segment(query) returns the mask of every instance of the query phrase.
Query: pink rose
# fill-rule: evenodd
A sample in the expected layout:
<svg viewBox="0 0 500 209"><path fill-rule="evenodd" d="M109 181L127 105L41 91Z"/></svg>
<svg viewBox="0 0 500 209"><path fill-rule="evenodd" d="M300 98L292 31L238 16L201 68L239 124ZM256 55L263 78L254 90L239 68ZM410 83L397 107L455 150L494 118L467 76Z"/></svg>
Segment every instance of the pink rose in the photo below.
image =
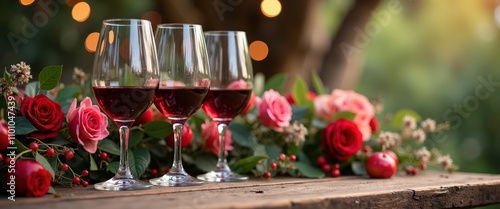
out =
<svg viewBox="0 0 500 209"><path fill-rule="evenodd" d="M368 140L371 136L370 121L374 116L375 112L374 107L369 101L366 97L351 90L346 90L334 89L330 95L318 95L314 101L315 113L316 116L328 122L332 122L334 118L335 114L343 111L347 111L352 112L356 114L353 121L358 127L362 133L364 141Z"/></svg>
<svg viewBox="0 0 500 209"><path fill-rule="evenodd" d="M282 96L277 92L271 89L267 91L262 95L262 99L257 99L257 106L260 120L262 124L278 132L282 132L284 127L288 127L290 125L290 121L292 117L292 109L286 98Z"/></svg>
<svg viewBox="0 0 500 209"><path fill-rule="evenodd" d="M212 152L213 153L218 156L219 152L219 135L218 130L217 123L212 121L212 122L206 120L204 124L201 125L201 135L204 140L205 144L205 149ZM226 132L225 139L225 153L227 156L228 152L228 151L233 150L232 144L231 133L228 129Z"/></svg>
<svg viewBox="0 0 500 209"><path fill-rule="evenodd" d="M69 132L73 139L83 146L86 151L90 153L95 153L97 149L98 142L110 134L107 129L108 123L108 119L106 115L102 113L97 105L92 105L92 100L87 96L80 104L80 108L76 108L77 100L75 99L71 105L68 112L66 117L68 125Z"/></svg>

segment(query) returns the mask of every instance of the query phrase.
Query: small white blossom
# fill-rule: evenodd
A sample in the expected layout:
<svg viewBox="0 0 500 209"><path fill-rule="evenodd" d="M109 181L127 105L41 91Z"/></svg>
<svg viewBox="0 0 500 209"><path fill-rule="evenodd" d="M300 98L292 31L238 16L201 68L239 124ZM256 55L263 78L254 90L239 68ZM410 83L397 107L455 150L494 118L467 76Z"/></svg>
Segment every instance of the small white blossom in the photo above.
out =
<svg viewBox="0 0 500 209"><path fill-rule="evenodd" d="M305 141L305 137L308 133L308 131L306 127L302 124L295 121L294 123L289 126L284 128L284 136L285 134L284 140L288 143L293 143L297 145L304 142Z"/></svg>
<svg viewBox="0 0 500 209"><path fill-rule="evenodd" d="M15 65L11 65L10 74L11 72L11 79L15 85L20 85L29 82L29 78L30 80L32 77L30 69L31 71L31 69L29 65L25 65L27 64L25 62L21 62Z"/></svg>
<svg viewBox="0 0 500 209"><path fill-rule="evenodd" d="M1 90L0 95L2 95L7 96L13 94L13 91L14 87L8 83L2 78L0 78L0 92Z"/></svg>
<svg viewBox="0 0 500 209"><path fill-rule="evenodd" d="M78 83L83 84L87 78L87 76L85 72L79 68L75 67L74 66L74 71L72 77L73 80Z"/></svg>
<svg viewBox="0 0 500 209"><path fill-rule="evenodd" d="M407 115L403 117L403 126L406 128L415 129L417 126L416 119L414 117Z"/></svg>
<svg viewBox="0 0 500 209"><path fill-rule="evenodd" d="M387 149L394 147L400 143L401 139L400 135L396 133L390 132L381 132L376 140L376 143L380 146Z"/></svg>
<svg viewBox="0 0 500 209"><path fill-rule="evenodd" d="M424 131L425 130L419 129L416 130L412 132L412 137L416 142L420 144L424 142L426 138L426 135Z"/></svg>
<svg viewBox="0 0 500 209"><path fill-rule="evenodd" d="M422 163L427 163L429 160L431 156L431 154L426 147L423 147L421 148L414 153L416 158Z"/></svg>
<svg viewBox="0 0 500 209"><path fill-rule="evenodd" d="M447 170L451 168L453 166L453 162L450 156L448 155L443 155L445 156L440 156L437 161L441 165L443 169Z"/></svg>
<svg viewBox="0 0 500 209"><path fill-rule="evenodd" d="M425 130L423 131L430 132L434 132L436 129L436 122L433 120L429 118L427 118L427 119L421 122L421 127Z"/></svg>

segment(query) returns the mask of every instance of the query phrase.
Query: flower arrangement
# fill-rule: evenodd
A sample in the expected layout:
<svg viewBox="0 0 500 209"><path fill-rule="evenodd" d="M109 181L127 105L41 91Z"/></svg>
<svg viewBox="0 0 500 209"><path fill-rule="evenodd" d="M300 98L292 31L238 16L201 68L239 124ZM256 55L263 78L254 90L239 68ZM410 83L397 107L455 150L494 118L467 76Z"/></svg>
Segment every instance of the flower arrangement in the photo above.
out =
<svg viewBox="0 0 500 209"><path fill-rule="evenodd" d="M392 128L382 132L376 115L381 104L369 101L366 97L353 91L335 89L330 92L326 90L317 75L313 72L312 79L314 91L309 90L305 81L299 77L295 78L291 92L285 95L284 83L287 79L285 74L277 74L265 82L262 76L256 76L255 89L245 109L230 124L225 146L230 166L238 173L252 173L257 177L269 178L279 175L316 178L328 176L337 177L343 174L354 174L385 178L391 177L397 169L404 170L411 176L430 166L452 171L458 169L448 155L441 155L437 149L428 150L424 145L427 134L447 130L447 123L439 124L429 118L416 124L422 118L412 111L404 110L395 114ZM118 170L119 150L117 129L94 103L88 76L76 67L73 74L74 83L68 86L59 83L62 73L62 66L50 66L43 69L38 76L39 81L28 82L32 78L29 65L22 62L6 69L0 81L1 94L0 103L2 118L0 129L1 173L6 181L7 191L12 188L17 195L42 196L49 191L54 192L49 186L56 184L67 186L81 185L85 187L92 183L110 178ZM129 142L129 162L133 175L150 178L166 173L171 165L173 141L171 125L153 106L138 118L131 130ZM183 131L183 159L186 170L193 174L211 171L216 164L219 145L217 127L201 110L190 118ZM14 180L24 186L10 186L9 182ZM16 170L15 174L9 170L14 166ZM24 90L16 88L24 84Z"/></svg>

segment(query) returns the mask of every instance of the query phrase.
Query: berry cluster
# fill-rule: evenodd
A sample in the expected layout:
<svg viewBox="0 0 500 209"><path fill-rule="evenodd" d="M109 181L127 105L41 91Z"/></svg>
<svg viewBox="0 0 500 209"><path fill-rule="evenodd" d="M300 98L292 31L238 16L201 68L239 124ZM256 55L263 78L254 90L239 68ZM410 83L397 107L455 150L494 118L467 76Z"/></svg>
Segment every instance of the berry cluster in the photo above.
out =
<svg viewBox="0 0 500 209"><path fill-rule="evenodd" d="M321 167L322 171L326 173L326 174L330 174L333 177L339 177L341 174L340 169L340 165L337 163L333 164L333 168L332 170L332 165L329 164L324 156L319 156L316 161L317 165Z"/></svg>
<svg viewBox="0 0 500 209"><path fill-rule="evenodd" d="M279 171L277 172L272 172L274 173L278 173L281 175L285 175L287 171L290 171L296 169L294 165L293 164L297 159L298 158L294 155L287 156L286 154L282 153L278 156L277 160L274 160L270 163L268 168L263 171L262 175L263 177L268 179L272 177L273 175L271 171Z"/></svg>

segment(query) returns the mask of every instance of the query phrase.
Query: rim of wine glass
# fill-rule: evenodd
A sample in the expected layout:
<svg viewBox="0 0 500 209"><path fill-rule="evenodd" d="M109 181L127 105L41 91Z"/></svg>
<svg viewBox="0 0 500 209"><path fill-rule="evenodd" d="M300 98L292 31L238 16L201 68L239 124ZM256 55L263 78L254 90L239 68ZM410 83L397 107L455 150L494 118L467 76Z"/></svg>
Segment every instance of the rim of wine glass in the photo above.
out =
<svg viewBox="0 0 500 209"><path fill-rule="evenodd" d="M151 23L149 20L141 19L135 19L119 18L116 18L112 19L107 19L103 20L103 24L105 25L116 26L135 26L150 25L151 27Z"/></svg>
<svg viewBox="0 0 500 209"><path fill-rule="evenodd" d="M158 26L156 27L160 28L167 28L178 29L182 29L186 27L190 29L193 28L197 28L197 27L201 28L203 27L199 24L181 23L164 23L156 25Z"/></svg>
<svg viewBox="0 0 500 209"><path fill-rule="evenodd" d="M239 35L246 35L246 32L244 31L239 31L223 30L219 30L215 31L205 31L204 33L205 35L216 36L222 36Z"/></svg>

